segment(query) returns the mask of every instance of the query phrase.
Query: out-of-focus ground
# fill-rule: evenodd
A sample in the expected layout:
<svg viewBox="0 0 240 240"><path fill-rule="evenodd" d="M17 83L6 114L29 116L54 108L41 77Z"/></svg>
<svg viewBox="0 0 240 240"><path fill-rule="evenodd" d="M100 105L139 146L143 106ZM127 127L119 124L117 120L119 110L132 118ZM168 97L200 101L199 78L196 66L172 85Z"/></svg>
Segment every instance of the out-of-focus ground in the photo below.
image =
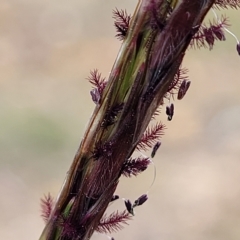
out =
<svg viewBox="0 0 240 240"><path fill-rule="evenodd" d="M100 0L51 0L1 0L0 5L0 187L0 239L11 240L38 239L45 223L40 219L40 197L50 192L56 197L81 139L86 125L94 107L89 94L91 87L86 79L91 69L97 68L107 77L121 44L115 37L111 11L116 7L126 8L130 14L138 1L116 0L112 1ZM175 101L175 114L172 122L168 122L164 113L159 118L168 128L162 141L162 145L154 160L157 171L156 180L149 192L149 201L137 210L133 221L122 231L113 235L116 239L159 240L240 240L240 76L240 59L235 49L236 41L226 33L227 41L217 44L211 52L206 49L188 51L184 63L190 70L189 74L192 84L185 98L181 101ZM154 168L150 167L147 171L137 178L122 180L117 192L121 197L133 200L148 190L153 178ZM233 32L240 36L240 11L229 11ZM123 201L118 201L110 209L124 209ZM107 239L105 235L95 234L94 239Z"/></svg>

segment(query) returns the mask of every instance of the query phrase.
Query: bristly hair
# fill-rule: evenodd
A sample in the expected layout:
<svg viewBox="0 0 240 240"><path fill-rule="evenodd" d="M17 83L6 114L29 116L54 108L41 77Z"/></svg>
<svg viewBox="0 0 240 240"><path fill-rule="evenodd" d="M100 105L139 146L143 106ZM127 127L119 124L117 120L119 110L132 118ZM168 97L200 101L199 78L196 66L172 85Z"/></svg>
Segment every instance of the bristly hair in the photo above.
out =
<svg viewBox="0 0 240 240"><path fill-rule="evenodd" d="M142 150L146 151L148 148L152 148L154 145L160 138L164 133L164 131L166 128L166 126L160 122L155 125L151 127L148 127L144 133L142 137L138 143L136 147L137 150Z"/></svg>
<svg viewBox="0 0 240 240"><path fill-rule="evenodd" d="M41 209L42 213L41 215L44 221L47 222L51 213L53 206L53 198L50 194L49 192L48 195L44 195L43 199L42 197L41 200Z"/></svg>
<svg viewBox="0 0 240 240"><path fill-rule="evenodd" d="M214 21L209 23L209 27L205 26L207 25L202 25L192 39L191 44L190 42L190 47L198 48L205 47L209 46L210 51L211 50L216 40L225 41L224 28L231 26L229 25L227 17L222 15L221 18L221 19L217 24L214 19Z"/></svg>
<svg viewBox="0 0 240 240"><path fill-rule="evenodd" d="M240 8L240 0L216 0L214 4L214 7L219 8L223 8L228 9L226 8L231 8L235 9Z"/></svg>
<svg viewBox="0 0 240 240"><path fill-rule="evenodd" d="M125 161L123 165L121 174L126 177L136 176L140 173L147 169L148 166L151 162L149 158L143 158L139 157L135 159L133 159L131 158Z"/></svg>
<svg viewBox="0 0 240 240"><path fill-rule="evenodd" d="M121 40L124 40L127 34L130 22L131 16L127 14L126 10L118 10L117 7L114 11L113 9L113 18L115 19L114 24L115 27L117 32L116 37Z"/></svg>
<svg viewBox="0 0 240 240"><path fill-rule="evenodd" d="M122 229L124 227L121 225L128 225L127 221L131 219L131 215L126 211L124 209L124 211L119 213L118 211L117 211L113 213L108 216L104 215L101 219L99 224L96 229L97 232L104 233L110 233L118 231Z"/></svg>

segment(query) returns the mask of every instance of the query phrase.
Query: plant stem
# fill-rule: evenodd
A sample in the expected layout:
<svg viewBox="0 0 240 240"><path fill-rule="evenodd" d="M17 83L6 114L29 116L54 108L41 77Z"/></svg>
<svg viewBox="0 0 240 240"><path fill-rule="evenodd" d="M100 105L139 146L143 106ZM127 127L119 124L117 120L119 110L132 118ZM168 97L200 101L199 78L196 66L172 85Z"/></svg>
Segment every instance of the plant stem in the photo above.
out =
<svg viewBox="0 0 240 240"><path fill-rule="evenodd" d="M193 36L198 29L206 14L215 0L183 0L179 1L161 0L143 0L138 2L135 12L131 20L129 31L122 45L113 67L102 96L93 113L82 141L72 163L47 224L39 240L87 240L91 237L112 198L118 183L124 161L130 157L144 132L157 108L161 103L173 79L181 64L187 48ZM114 121L107 125L113 108L118 106L122 109L114 117Z"/></svg>

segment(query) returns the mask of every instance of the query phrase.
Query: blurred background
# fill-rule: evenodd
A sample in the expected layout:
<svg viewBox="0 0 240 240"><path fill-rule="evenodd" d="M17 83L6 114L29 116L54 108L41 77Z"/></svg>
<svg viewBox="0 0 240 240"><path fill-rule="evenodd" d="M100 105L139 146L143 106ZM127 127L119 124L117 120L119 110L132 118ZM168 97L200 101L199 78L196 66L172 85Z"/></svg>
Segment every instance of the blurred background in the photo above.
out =
<svg viewBox="0 0 240 240"><path fill-rule="evenodd" d="M132 14L138 1L116 0L112 1L106 0L51 0L0 0L0 194L0 239L13 240L38 239L45 224L40 216L40 198L49 192L56 197L81 140L87 123L94 108L90 95L91 86L86 79L91 69L98 68L104 76L108 76L121 43L114 38L115 30L113 26L112 11L115 7L126 9ZM189 77L192 82L190 89L182 101L175 101L175 114L171 122L167 122L167 117L164 113L158 118L168 126L162 141L162 145L154 159L157 174L153 186L149 189L154 177L154 167L150 166L148 170L136 178L122 179L116 193L122 197L134 200L149 190L149 201L142 206L136 209L136 215L123 230L116 234L111 234L117 239L146 240L150 239L173 240L240 240L240 81L240 59L236 51L236 42L233 37L226 33L227 41L217 43L212 51L205 50L188 50L183 66L190 68ZM228 11L227 14L232 24L231 30L240 37L240 11ZM120 200L111 206L112 210L124 210L124 202ZM96 234L92 239L107 239L106 235Z"/></svg>

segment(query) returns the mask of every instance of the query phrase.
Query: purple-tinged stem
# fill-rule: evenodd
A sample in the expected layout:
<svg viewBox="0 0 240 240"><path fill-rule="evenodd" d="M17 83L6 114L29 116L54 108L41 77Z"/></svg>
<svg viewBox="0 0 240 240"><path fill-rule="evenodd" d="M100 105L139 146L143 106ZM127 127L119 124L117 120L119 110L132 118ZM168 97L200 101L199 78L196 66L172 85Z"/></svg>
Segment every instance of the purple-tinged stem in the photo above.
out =
<svg viewBox="0 0 240 240"><path fill-rule="evenodd" d="M66 177L65 181L40 240L86 240L90 238L97 227L107 207L113 196L121 174L123 165L133 152L141 138L157 108L161 103L171 84L182 62L185 52L206 14L213 4L215 0L184 0L180 1L160 0L141 0L138 4L130 23L129 30L124 41L114 64L106 86L91 118L85 134Z"/></svg>

